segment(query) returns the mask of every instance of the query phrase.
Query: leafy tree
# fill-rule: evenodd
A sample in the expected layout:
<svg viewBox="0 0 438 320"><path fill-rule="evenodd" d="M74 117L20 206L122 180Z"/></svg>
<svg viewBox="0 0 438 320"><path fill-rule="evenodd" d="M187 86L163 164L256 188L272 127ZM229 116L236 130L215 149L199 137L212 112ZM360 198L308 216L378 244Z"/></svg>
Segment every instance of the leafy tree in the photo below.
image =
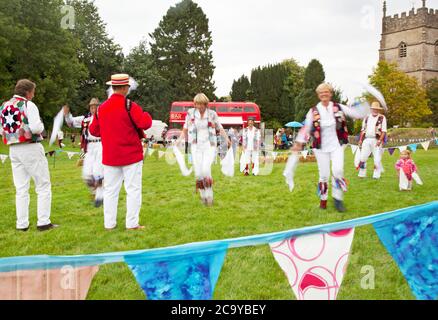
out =
<svg viewBox="0 0 438 320"><path fill-rule="evenodd" d="M404 126L418 124L424 117L433 114L428 106L426 91L418 82L416 78L411 77L399 70L396 64L392 64L381 60L370 77L370 83L380 90L384 97L388 105L388 114L387 114L389 125L399 125Z"/></svg>
<svg viewBox="0 0 438 320"><path fill-rule="evenodd" d="M46 124L50 123L53 116L67 99L71 99L77 96L78 84L87 77L87 71L85 67L77 58L77 52L80 48L80 43L69 30L61 28L62 15L61 8L63 1L59 0L42 0L38 1L28 0L0 0L0 60L1 76L0 91L2 100L6 100L11 96L13 87L16 81L22 78L28 78L37 83L37 93L34 100L39 106L41 115Z"/></svg>
<svg viewBox="0 0 438 320"><path fill-rule="evenodd" d="M88 77L82 80L79 87L79 92L76 98L71 101L75 107L79 107L77 111L82 112L88 109L88 101L93 97L106 98L107 82L112 74L122 71L123 55L121 47L117 44L108 36L105 23L99 15L98 9L94 3L87 0L67 0L66 3L74 8L75 14L75 27L71 32L80 42L80 47L77 51L77 56L80 62L86 66L88 71Z"/></svg>
<svg viewBox="0 0 438 320"><path fill-rule="evenodd" d="M429 106L432 112L432 116L428 117L428 122L432 122L434 126L438 126L438 79L431 79L427 84L427 97L429 100Z"/></svg>
<svg viewBox="0 0 438 320"><path fill-rule="evenodd" d="M325 79L325 73L322 65L318 60L314 59L309 63L309 64L306 69L304 77L304 88L307 89L311 89L315 90Z"/></svg>
<svg viewBox="0 0 438 320"><path fill-rule="evenodd" d="M199 6L191 0L184 0L170 8L165 16L161 20L157 29L150 35L151 39L151 54L154 65L159 72L162 78L167 80L173 90L173 98L179 100L191 100L195 94L202 92L212 98L214 95L215 87L212 79L215 68L213 64L213 57L211 49L212 43L212 37L209 28L209 20Z"/></svg>
<svg viewBox="0 0 438 320"><path fill-rule="evenodd" d="M152 58L145 42L141 42L139 46L133 49L127 58L125 64L126 71L138 81L138 86L137 90L132 92L130 97L142 106L144 110L149 112L154 119L167 122L169 119L170 106L173 98L172 93L172 89L168 81L160 75L158 71L154 66Z"/></svg>
<svg viewBox="0 0 438 320"><path fill-rule="evenodd" d="M248 101L251 85L249 80L247 76L243 75L237 80L233 81L232 90L230 94L233 101Z"/></svg>

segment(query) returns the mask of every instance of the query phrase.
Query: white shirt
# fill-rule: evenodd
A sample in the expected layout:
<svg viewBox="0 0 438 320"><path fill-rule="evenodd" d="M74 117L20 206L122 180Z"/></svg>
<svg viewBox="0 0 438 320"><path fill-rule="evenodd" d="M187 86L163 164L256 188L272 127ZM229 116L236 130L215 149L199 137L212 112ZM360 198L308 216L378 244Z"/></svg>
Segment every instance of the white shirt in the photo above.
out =
<svg viewBox="0 0 438 320"><path fill-rule="evenodd" d="M368 123L366 123L367 119L367 118L364 119L362 129L363 131L365 128L365 126L367 126L366 131L366 138L376 138L376 126L380 115L375 116L371 115L368 118ZM387 121L385 116L382 123L382 131L386 133L387 131Z"/></svg>
<svg viewBox="0 0 438 320"><path fill-rule="evenodd" d="M252 130L251 131L249 127L247 130L247 145L246 150L249 151L254 151L254 138L256 130L253 126Z"/></svg>
<svg viewBox="0 0 438 320"><path fill-rule="evenodd" d="M202 119L199 110L195 110L194 114L195 118L195 124L197 131L197 144L200 145L206 144L210 144L209 136L208 121L208 110L204 113L204 117ZM188 122L189 120L187 116L187 118L184 127L186 130L188 127Z"/></svg>
<svg viewBox="0 0 438 320"><path fill-rule="evenodd" d="M321 117L320 123L321 127L321 152L332 152L339 148L340 146L339 140L337 136L336 125L336 120L334 114L333 108L333 104L334 103L330 102L328 107L324 107L321 102L316 106L319 112Z"/></svg>

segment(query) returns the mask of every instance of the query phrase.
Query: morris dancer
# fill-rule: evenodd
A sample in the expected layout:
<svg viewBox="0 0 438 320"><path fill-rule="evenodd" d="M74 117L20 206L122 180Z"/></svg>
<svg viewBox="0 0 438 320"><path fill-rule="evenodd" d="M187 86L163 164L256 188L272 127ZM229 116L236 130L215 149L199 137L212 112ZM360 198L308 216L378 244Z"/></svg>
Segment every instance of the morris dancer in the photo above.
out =
<svg viewBox="0 0 438 320"><path fill-rule="evenodd" d="M47 160L44 149L41 143L43 141L42 134L44 130L44 125L41 120L38 108L32 101L35 94L36 85L28 80L24 79L18 81L15 88L15 94L12 99L4 103L0 108L1 131L4 143L10 146L10 158L12 166L13 179L16 190L16 212L17 218L16 227L18 231L28 231L29 227L29 204L30 200L29 191L31 178L35 184L35 190L38 196L37 209L38 220L36 228L40 231L46 231L59 226L52 224L50 218L52 197L50 175Z"/></svg>
<svg viewBox="0 0 438 320"><path fill-rule="evenodd" d="M306 118L305 125L300 131L297 137L296 142L292 150L294 152L300 152L305 144L311 137L313 142L313 151L316 157L319 169L319 180L318 191L321 199L320 206L321 209L327 209L328 191L328 186L330 175L330 162L332 165L332 195L334 199L336 209L340 212L346 211L343 201L344 194L347 190L347 183L344 177L344 150L343 145L349 144L346 116L358 119L362 119L365 115L352 108L335 103L331 101L333 94L333 87L327 83L320 84L316 91L321 102L309 111Z"/></svg>
<svg viewBox="0 0 438 320"><path fill-rule="evenodd" d="M374 170L373 179L380 179L383 167L382 166L382 161L383 147L387 131L387 120L385 116L379 113L384 111L379 102L374 102L371 107L372 114L364 119L359 143L359 147L361 147L361 161L358 168L360 178L365 178L367 171L367 162L372 152L374 159Z"/></svg>
<svg viewBox="0 0 438 320"><path fill-rule="evenodd" d="M139 230L145 228L139 224L139 218L142 202L142 190L143 154L142 139L144 135L144 130L148 130L152 125L152 118L148 113L143 111L141 107L127 98L130 88L129 75L123 74L111 76L111 81L106 84L111 85L114 92L98 109L94 116L89 129L91 134L96 137L101 137L104 169L104 224L107 231L115 229L117 225L117 213L120 189L124 183L127 196L126 230Z"/></svg>
<svg viewBox="0 0 438 320"><path fill-rule="evenodd" d="M259 153L261 145L261 137L260 130L254 126L254 119L250 118L248 121L248 127L244 129L243 134L243 149L244 155L246 162L246 166L244 170L244 175L249 177L250 167L252 163L252 175L257 176L259 172L259 158L260 154Z"/></svg>
<svg viewBox="0 0 438 320"><path fill-rule="evenodd" d="M213 180L211 172L211 167L215 159L217 150L217 133L219 132L230 148L231 143L227 134L220 123L219 118L216 112L208 108L209 100L207 96L201 93L194 98L194 102L195 108L188 110L185 124L182 133L177 142L179 146L184 138L188 135L188 142L190 146L192 155L192 159L196 177L196 191L200 192L202 202L207 206L213 206Z"/></svg>
<svg viewBox="0 0 438 320"><path fill-rule="evenodd" d="M96 208L102 206L103 202L103 180L102 147L101 139L90 134L89 130L89 126L99 105L99 100L96 98L92 98L89 104L89 111L85 116L73 117L68 106L64 106L65 121L69 127L81 128L81 147L82 151L85 155L82 174L84 180L94 196L95 196L94 203Z"/></svg>

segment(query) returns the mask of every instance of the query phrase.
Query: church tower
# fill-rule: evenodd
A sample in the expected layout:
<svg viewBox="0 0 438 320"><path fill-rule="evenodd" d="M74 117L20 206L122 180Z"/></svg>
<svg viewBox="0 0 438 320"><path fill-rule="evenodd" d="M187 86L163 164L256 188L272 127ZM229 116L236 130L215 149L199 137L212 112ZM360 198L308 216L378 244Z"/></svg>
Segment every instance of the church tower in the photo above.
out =
<svg viewBox="0 0 438 320"><path fill-rule="evenodd" d="M422 8L417 9L413 8L409 13L404 12L400 15L391 16L387 16L387 5L385 0L383 7L382 36L380 47L380 60L397 63L400 69L409 75L417 78L420 84L425 85L427 81L433 78L438 78L438 10L430 9L426 8L426 0L422 0Z"/></svg>

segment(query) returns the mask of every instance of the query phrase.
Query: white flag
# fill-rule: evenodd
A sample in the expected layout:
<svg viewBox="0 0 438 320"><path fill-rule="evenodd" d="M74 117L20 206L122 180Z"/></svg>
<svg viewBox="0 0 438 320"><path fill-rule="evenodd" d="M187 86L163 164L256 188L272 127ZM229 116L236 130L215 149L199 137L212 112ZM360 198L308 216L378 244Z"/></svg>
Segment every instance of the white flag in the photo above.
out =
<svg viewBox="0 0 438 320"><path fill-rule="evenodd" d="M2 163L3 164L4 164L8 157L8 155L2 155L4 154L0 155L0 159Z"/></svg>
<svg viewBox="0 0 438 320"><path fill-rule="evenodd" d="M183 176L188 176L192 173L193 169L193 168L188 169L186 165L184 156L183 155L178 148L179 147L174 146L172 149Z"/></svg>
<svg viewBox="0 0 438 320"><path fill-rule="evenodd" d="M225 157L221 162L221 170L224 175L228 177L234 177L234 152L232 148L230 148L227 153Z"/></svg>
<svg viewBox="0 0 438 320"><path fill-rule="evenodd" d="M413 179L415 180L418 185L423 185L423 182L417 172L414 172L412 175Z"/></svg>
<svg viewBox="0 0 438 320"><path fill-rule="evenodd" d="M273 157L274 161L277 159L278 153L276 152L272 152Z"/></svg>
<svg viewBox="0 0 438 320"><path fill-rule="evenodd" d="M58 113L54 119L54 122L51 136L49 144L51 146L56 141L58 134L58 133L61 129L63 125L64 119L64 112L62 108L61 111Z"/></svg>
<svg viewBox="0 0 438 320"><path fill-rule="evenodd" d="M403 170L402 168L400 171L400 178L399 187L401 191L410 189L409 188L409 182Z"/></svg>
<svg viewBox="0 0 438 320"><path fill-rule="evenodd" d="M361 160L361 150L358 148L357 152L355 153L354 164L355 168L358 168L360 164Z"/></svg>
<svg viewBox="0 0 438 320"><path fill-rule="evenodd" d="M428 150L430 146L430 141L425 142L421 143L422 146L424 150L428 151Z"/></svg>
<svg viewBox="0 0 438 320"><path fill-rule="evenodd" d="M158 155L160 159L165 155L165 152L161 151L158 151Z"/></svg>
<svg viewBox="0 0 438 320"><path fill-rule="evenodd" d="M306 150L307 151L302 151L301 154L304 158L304 159L308 159L307 158L309 152Z"/></svg>
<svg viewBox="0 0 438 320"><path fill-rule="evenodd" d="M355 145L351 145L351 147L353 155L355 155L357 150L359 149L359 147Z"/></svg>
<svg viewBox="0 0 438 320"><path fill-rule="evenodd" d="M151 156L152 156L155 151L155 149L149 148L148 151L148 155Z"/></svg>
<svg viewBox="0 0 438 320"><path fill-rule="evenodd" d="M299 158L297 154L293 153L288 159L285 170L284 169L283 175L286 179L286 183L288 184L290 192L294 191L294 178L295 172L299 162Z"/></svg>
<svg viewBox="0 0 438 320"><path fill-rule="evenodd" d="M399 151L402 152L407 150L407 146L402 146L397 149L401 150Z"/></svg>
<svg viewBox="0 0 438 320"><path fill-rule="evenodd" d="M70 160L71 160L74 155L78 153L72 152L67 152L67 155Z"/></svg>

